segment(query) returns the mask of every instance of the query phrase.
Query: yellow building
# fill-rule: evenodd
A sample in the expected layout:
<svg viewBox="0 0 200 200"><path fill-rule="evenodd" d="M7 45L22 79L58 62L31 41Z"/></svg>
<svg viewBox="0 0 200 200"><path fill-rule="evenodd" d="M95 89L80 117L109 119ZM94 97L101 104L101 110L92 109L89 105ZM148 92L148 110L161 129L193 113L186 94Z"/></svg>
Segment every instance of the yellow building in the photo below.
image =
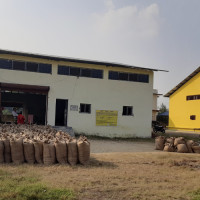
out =
<svg viewBox="0 0 200 200"><path fill-rule="evenodd" d="M181 82L174 88L165 95L165 97L169 97L170 98L169 105L169 129L186 130L200 130L200 72L200 67L199 67L192 73Z"/></svg>

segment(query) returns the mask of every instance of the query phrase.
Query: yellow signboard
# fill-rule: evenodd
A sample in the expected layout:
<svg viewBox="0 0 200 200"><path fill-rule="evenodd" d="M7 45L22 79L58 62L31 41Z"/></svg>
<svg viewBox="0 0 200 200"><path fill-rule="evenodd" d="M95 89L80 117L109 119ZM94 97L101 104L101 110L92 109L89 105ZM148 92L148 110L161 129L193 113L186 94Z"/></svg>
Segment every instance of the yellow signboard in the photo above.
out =
<svg viewBox="0 0 200 200"><path fill-rule="evenodd" d="M102 110L96 110L96 126L117 126L118 112L118 111Z"/></svg>

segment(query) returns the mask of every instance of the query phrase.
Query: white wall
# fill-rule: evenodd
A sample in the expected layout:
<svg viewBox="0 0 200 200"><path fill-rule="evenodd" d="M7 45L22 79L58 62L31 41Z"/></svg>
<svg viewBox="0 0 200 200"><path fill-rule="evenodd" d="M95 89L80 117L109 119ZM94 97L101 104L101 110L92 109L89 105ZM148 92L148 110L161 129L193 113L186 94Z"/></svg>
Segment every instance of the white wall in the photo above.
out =
<svg viewBox="0 0 200 200"><path fill-rule="evenodd" d="M0 69L0 82L35 85L50 86L50 89L48 97L48 124L53 125L55 124L55 111L56 99L68 99L68 109L71 105L76 105L80 106L80 103L86 103L91 104L91 114L78 113L80 111L72 111L68 110L68 126L73 127L74 131L78 133L83 133L91 135L97 135L113 137L151 137L151 131L152 110L153 98L153 71L127 69L85 64L76 63L58 62L46 60L30 58L19 56L0 55L2 57L11 59L31 61L48 63L52 64L52 74L45 74L30 72L6 70ZM57 64L81 67L95 68L104 70L104 79L87 78L61 75L57 75ZM140 73L149 74L149 83L130 82L126 81L108 80L108 71L110 70L121 71L135 73ZM118 111L118 125L115 127L110 127L96 126L96 110L114 110ZM134 116L122 116L122 110L123 106L133 106L133 110Z"/></svg>

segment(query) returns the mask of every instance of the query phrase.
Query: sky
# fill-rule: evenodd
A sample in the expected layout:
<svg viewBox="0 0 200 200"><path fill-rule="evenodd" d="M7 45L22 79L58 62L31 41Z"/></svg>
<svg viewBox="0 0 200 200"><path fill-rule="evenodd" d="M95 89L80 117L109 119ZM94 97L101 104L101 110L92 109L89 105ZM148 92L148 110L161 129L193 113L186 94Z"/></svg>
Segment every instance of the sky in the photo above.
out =
<svg viewBox="0 0 200 200"><path fill-rule="evenodd" d="M11 50L69 57L129 64L135 66L167 70L170 72L154 72L154 87L160 94L165 94L174 87L197 68L200 64L200 0L83 0L0 0L0 48ZM164 103L168 108L169 98L159 97L158 104Z"/></svg>

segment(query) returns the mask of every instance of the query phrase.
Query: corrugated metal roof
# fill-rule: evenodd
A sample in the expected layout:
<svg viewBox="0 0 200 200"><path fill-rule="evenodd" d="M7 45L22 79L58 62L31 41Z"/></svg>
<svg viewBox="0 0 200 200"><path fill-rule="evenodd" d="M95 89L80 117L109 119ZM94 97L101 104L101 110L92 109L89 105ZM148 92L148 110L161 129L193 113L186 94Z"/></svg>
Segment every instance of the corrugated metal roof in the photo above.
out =
<svg viewBox="0 0 200 200"><path fill-rule="evenodd" d="M159 71L168 72L167 70L163 70L157 69L148 68L133 66L124 64L108 62L104 62L91 60L86 60L74 58L61 57L55 56L46 55L30 53L22 52L13 51L0 49L0 54L5 54L14 55L25 56L34 58L38 58L50 60L57 61L65 61L70 62L83 63L90 64L103 65L111 67L117 67L128 68L144 70L153 71Z"/></svg>
<svg viewBox="0 0 200 200"><path fill-rule="evenodd" d="M181 82L175 87L166 94L165 93L164 97L169 97L170 96L180 88L187 82L191 79L197 74L200 72L200 67L197 68L197 69L188 76Z"/></svg>

